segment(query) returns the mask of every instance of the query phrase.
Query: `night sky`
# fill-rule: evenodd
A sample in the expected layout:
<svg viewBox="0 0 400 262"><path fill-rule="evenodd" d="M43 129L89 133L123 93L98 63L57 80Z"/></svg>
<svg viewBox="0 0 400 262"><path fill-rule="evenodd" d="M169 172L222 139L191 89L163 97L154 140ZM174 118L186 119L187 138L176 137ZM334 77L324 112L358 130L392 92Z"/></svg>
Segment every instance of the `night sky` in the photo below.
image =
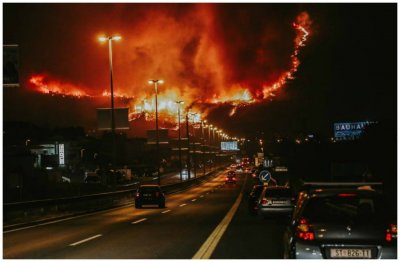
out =
<svg viewBox="0 0 400 262"><path fill-rule="evenodd" d="M204 101L213 96L224 97L239 85L248 88L254 97L264 85L272 84L281 74L289 69L296 34L291 25L300 13L307 12L311 22L309 39L299 53L300 64L293 79L287 82L274 96L244 107L240 107L233 116L229 117L230 105L213 106L207 110L207 118L233 135L250 136L263 132L267 135L292 135L304 132L316 132L330 137L334 121L396 121L397 89L397 4L347 4L343 3L325 4L132 4L3 4L3 44L19 44L21 86L16 89L3 89L3 120L30 121L40 125L59 126L72 126L81 125L87 128L95 128L95 108L108 106L108 99L69 98L55 97L34 92L29 89L28 79L34 74L42 74L52 81L73 88L77 87L89 94L97 94L109 89L109 83L107 47L97 42L97 37L103 34L122 34L122 41L113 45L116 91L134 97L145 94L151 97L152 91L145 83L155 75L162 76L167 83L164 88L178 91L181 96Z"/></svg>

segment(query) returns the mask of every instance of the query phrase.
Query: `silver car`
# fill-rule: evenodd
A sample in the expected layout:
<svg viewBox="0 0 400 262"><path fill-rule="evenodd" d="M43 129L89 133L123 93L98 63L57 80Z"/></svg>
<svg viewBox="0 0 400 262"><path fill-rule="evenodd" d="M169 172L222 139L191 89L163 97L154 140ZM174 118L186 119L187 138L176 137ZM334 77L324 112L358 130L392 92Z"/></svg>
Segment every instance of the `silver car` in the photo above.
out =
<svg viewBox="0 0 400 262"><path fill-rule="evenodd" d="M293 199L292 191L289 187L285 186L265 186L260 196L258 202L258 213L266 218L276 216L289 216L293 209L293 203L294 197Z"/></svg>
<svg viewBox="0 0 400 262"><path fill-rule="evenodd" d="M383 200L381 193L369 187L361 187L359 188L321 188L308 191L304 191L299 194L298 199L291 221L284 234L284 258L309 259L397 259L397 229L396 214L391 215Z"/></svg>

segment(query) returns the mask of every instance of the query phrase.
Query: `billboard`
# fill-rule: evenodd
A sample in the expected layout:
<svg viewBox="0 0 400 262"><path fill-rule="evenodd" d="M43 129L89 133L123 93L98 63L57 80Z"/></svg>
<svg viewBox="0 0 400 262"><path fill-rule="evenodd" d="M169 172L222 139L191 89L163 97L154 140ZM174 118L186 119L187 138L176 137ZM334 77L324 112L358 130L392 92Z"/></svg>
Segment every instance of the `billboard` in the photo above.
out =
<svg viewBox="0 0 400 262"><path fill-rule="evenodd" d="M98 130L111 130L111 125L112 127L111 120L111 108L98 108L97 111L97 118ZM114 108L115 128L116 129L129 129L128 112L128 108Z"/></svg>
<svg viewBox="0 0 400 262"><path fill-rule="evenodd" d="M237 151L239 150L237 141L223 141L225 142L221 142L221 150L224 151Z"/></svg>
<svg viewBox="0 0 400 262"><path fill-rule="evenodd" d="M336 140L352 140L360 137L361 135L364 131L365 127L373 123L368 121L364 121L362 122L348 122L334 123L334 136Z"/></svg>
<svg viewBox="0 0 400 262"><path fill-rule="evenodd" d="M18 87L19 85L19 58L18 45L3 45L3 86L8 87Z"/></svg>

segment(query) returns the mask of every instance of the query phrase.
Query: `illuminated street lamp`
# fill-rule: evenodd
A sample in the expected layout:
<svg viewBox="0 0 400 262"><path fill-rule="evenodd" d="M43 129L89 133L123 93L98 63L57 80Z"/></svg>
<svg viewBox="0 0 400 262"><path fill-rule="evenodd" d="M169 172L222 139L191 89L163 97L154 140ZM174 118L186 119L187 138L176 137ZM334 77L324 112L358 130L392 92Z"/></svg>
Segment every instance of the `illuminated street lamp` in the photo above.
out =
<svg viewBox="0 0 400 262"><path fill-rule="evenodd" d="M109 59L110 75L110 79L111 99L111 129L113 142L112 157L112 164L115 165L116 154L115 133L115 119L114 100L113 79L113 75L112 54L112 41L117 41L121 39L121 36L102 36L97 39L101 42L105 42L108 41L109 53Z"/></svg>
<svg viewBox="0 0 400 262"><path fill-rule="evenodd" d="M100 42L104 42L108 41L109 51L109 57L110 75L110 79L111 99L111 125L112 133L115 134L115 124L114 105L114 101L113 82L113 73L112 54L112 41L117 41L121 39L121 36L103 36L99 37L99 39Z"/></svg>
<svg viewBox="0 0 400 262"><path fill-rule="evenodd" d="M208 127L208 134L209 144L211 147L211 130L213 129L213 125L211 123Z"/></svg>
<svg viewBox="0 0 400 262"><path fill-rule="evenodd" d="M180 178L181 182L183 180L182 177L182 164L181 147L181 132L180 115L180 105L184 103L184 101L177 101L174 103L177 103L178 107L178 138L179 156L179 162Z"/></svg>
<svg viewBox="0 0 400 262"><path fill-rule="evenodd" d="M157 161L158 185L160 185L160 161L159 157L160 153L159 146L159 136L158 129L159 131L158 122L158 84L163 84L164 82L163 80L153 79L148 81L149 84L154 84L155 90L155 105L156 123L156 144L157 158L156 156Z"/></svg>
<svg viewBox="0 0 400 262"><path fill-rule="evenodd" d="M202 157L203 171L203 175L207 174L206 173L206 169L205 156L205 140L204 131L204 127L206 127L205 123L207 123L207 120L201 120L201 128L202 138L202 142L203 144L201 145Z"/></svg>

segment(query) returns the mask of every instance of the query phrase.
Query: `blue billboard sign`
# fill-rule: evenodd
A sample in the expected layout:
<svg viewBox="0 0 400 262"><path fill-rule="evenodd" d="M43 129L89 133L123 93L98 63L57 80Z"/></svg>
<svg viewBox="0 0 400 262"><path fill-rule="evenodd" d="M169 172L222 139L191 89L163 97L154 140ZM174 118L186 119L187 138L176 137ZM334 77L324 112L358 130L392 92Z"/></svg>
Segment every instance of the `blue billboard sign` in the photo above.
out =
<svg viewBox="0 0 400 262"><path fill-rule="evenodd" d="M354 139L359 138L364 131L365 127L371 124L372 123L368 121L365 121L361 122L350 122L334 123L334 133L335 139L340 140L350 140Z"/></svg>
<svg viewBox="0 0 400 262"><path fill-rule="evenodd" d="M221 142L221 150L224 151L239 151L238 145L237 141L229 141L227 142Z"/></svg>

